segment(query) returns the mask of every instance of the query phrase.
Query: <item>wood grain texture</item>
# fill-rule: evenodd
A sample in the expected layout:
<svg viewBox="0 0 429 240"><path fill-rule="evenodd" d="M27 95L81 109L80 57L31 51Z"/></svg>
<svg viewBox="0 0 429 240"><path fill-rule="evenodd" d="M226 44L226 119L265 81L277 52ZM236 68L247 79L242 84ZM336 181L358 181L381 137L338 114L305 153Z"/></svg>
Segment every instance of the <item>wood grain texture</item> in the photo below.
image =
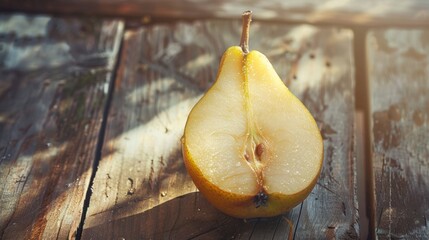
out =
<svg viewBox="0 0 429 240"><path fill-rule="evenodd" d="M155 18L201 19L202 18L238 18L241 12L248 10L253 10L257 19L325 24L354 26L358 25L373 26L408 26L412 25L429 26L429 2L422 0L413 0L397 2L386 0L364 0L360 1L346 0L329 0L325 1L309 0L296 0L292 1L274 0L259 1L253 0L239 0L235 1L221 0L214 1L208 0L106 0L75 0L71 1L59 0L23 0L19 1L11 0L1 0L0 9L12 11L40 12L44 13L97 15L129 17L141 17L145 15Z"/></svg>
<svg viewBox="0 0 429 240"><path fill-rule="evenodd" d="M297 239L310 239L337 238L356 239L358 235L355 183L353 107L354 109L353 84L352 35L350 30L273 24L252 23L250 48L259 50L266 54L292 91L304 102L315 117L323 133L325 148L325 160L321 177L316 187L304 203L282 216L268 219L254 219L246 221L229 217L216 210L198 192L187 173L183 163L180 140L187 116L191 108L214 81L221 56L228 46L238 44L241 28L240 21L198 21L193 23L180 23L148 26L126 31L111 109L109 113L102 157L94 182L93 192L84 227L83 239L125 238L162 239L228 239L232 238L249 239L285 239L290 232L286 218L293 222Z"/></svg>
<svg viewBox="0 0 429 240"><path fill-rule="evenodd" d="M0 15L0 197L0 239L64 239L73 237L81 218L83 203L90 179L109 83L114 62L116 58L123 24L117 21L105 21L90 19L53 18L45 16L28 16L18 15Z"/></svg>
<svg viewBox="0 0 429 240"><path fill-rule="evenodd" d="M376 233L380 239L429 239L429 227L427 219L429 218L429 88L429 31L415 30L401 30L389 29L383 30L371 31L367 38L368 50L369 78L371 85L371 99L373 151L373 161L375 177L376 211Z"/></svg>

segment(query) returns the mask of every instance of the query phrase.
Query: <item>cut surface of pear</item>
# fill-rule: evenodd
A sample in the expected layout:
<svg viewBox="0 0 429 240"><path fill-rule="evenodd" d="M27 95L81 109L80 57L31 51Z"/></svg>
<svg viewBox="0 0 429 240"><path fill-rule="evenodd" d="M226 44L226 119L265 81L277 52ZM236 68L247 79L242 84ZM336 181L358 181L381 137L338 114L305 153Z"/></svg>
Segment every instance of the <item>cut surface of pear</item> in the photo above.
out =
<svg viewBox="0 0 429 240"><path fill-rule="evenodd" d="M236 46L228 49L222 58L216 82L193 108L188 118L183 139L183 150L186 167L196 185L209 201L228 214L239 217L257 217L278 215L296 205L306 197L314 186L320 173L323 159L323 142L317 124L305 106L289 91L264 55L256 51L244 53L240 47Z"/></svg>

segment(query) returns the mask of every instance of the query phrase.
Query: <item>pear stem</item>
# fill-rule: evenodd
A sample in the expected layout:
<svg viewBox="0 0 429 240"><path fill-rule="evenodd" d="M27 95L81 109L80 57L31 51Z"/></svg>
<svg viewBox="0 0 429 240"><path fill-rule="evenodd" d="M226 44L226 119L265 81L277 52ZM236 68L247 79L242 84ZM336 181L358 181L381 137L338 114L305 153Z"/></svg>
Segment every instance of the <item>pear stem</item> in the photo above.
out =
<svg viewBox="0 0 429 240"><path fill-rule="evenodd" d="M242 23L242 33L240 42L240 46L245 54L249 53L249 32L250 24L252 20L251 18L252 16L252 11L248 10L248 11L243 12L242 17L243 22Z"/></svg>

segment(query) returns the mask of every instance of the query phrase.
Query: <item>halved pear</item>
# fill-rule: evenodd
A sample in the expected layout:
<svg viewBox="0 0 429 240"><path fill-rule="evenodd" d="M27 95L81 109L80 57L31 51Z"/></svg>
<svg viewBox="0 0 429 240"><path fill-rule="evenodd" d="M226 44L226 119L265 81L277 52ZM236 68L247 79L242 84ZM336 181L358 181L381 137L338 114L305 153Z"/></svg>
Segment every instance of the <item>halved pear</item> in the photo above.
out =
<svg viewBox="0 0 429 240"><path fill-rule="evenodd" d="M323 158L323 142L316 122L305 106L285 86L266 57L258 51L245 52L242 46L233 46L228 49L222 57L216 82L193 108L189 115L182 140L185 165L196 186L207 199L218 209L231 216L242 218L265 217L278 215L291 209L305 199L313 188L320 174Z"/></svg>

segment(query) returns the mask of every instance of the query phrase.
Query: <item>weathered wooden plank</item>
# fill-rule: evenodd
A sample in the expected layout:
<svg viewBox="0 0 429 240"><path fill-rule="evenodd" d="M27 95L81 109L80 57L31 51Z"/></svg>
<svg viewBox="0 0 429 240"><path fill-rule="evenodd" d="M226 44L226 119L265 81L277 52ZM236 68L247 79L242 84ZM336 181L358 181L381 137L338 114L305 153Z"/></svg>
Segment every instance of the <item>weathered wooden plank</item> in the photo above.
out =
<svg viewBox="0 0 429 240"><path fill-rule="evenodd" d="M354 106L352 42L352 34L350 30L274 24L263 24L256 21L252 24L250 47L265 53L293 92L306 104L315 117L323 132L325 147L325 158L323 171L317 186L304 203L283 216L270 219L254 219L246 222L226 216L215 209L199 194L187 173L182 160L180 140L188 113L191 108L215 79L220 58L227 46L238 45L241 28L239 21L198 21L193 23L182 23L147 26L126 32L111 108L109 113L101 161L95 178L91 200L83 231L83 239L127 238L159 239L166 238L187 239L191 238L204 239L283 239L289 235L289 225L286 219L290 219L297 230L296 239L317 239L329 237L348 238L357 238L358 233L355 193L355 176L353 130L353 110Z"/></svg>
<svg viewBox="0 0 429 240"><path fill-rule="evenodd" d="M190 19L213 18L237 18L237 14L247 10L253 10L257 19L296 22L355 26L359 25L372 26L417 26L429 26L429 2L422 0L397 1L381 0L363 0L359 1L347 0L331 0L327 1L307 0L303 1L299 0L290 1L276 0L259 1L255 0L239 0L235 1L221 0L214 1L208 0L130 0L126 1L110 0L101 1L95 0L75 0L71 1L43 0L36 1L32 0L2 0L0 4L0 9L11 11L20 11L62 14L76 14L130 17L141 17L146 15L145 21L151 18L185 18Z"/></svg>
<svg viewBox="0 0 429 240"><path fill-rule="evenodd" d="M369 78L371 85L371 107L373 164L375 177L376 215L376 233L380 239L429 239L429 227L427 219L429 218L429 82L429 31L417 30L402 30L388 29L371 31L367 37L369 73Z"/></svg>
<svg viewBox="0 0 429 240"><path fill-rule="evenodd" d="M18 15L0 15L0 199L0 239L62 239L71 238L75 233L80 222L84 200L89 183L102 119L112 70L117 54L122 32L123 24L118 21L106 21L90 19L53 18L46 16L28 16Z"/></svg>

